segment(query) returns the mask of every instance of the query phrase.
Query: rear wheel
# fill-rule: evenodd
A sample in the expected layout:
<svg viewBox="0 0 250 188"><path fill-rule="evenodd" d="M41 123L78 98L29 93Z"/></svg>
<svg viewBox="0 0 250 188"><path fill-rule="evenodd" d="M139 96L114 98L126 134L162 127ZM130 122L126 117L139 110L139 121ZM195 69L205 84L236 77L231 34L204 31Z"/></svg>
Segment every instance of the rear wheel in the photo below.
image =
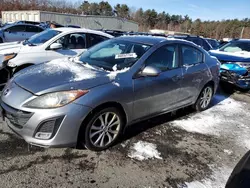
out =
<svg viewBox="0 0 250 188"><path fill-rule="evenodd" d="M113 145L117 140L121 134L124 126L124 121L122 115L119 110L113 107L109 107L102 110L94 114L90 120L87 124L84 133L84 138L83 143L87 149L95 151L99 151L104 150Z"/></svg>
<svg viewBox="0 0 250 188"><path fill-rule="evenodd" d="M195 104L194 105L195 110L199 111L203 111L207 109L208 108L210 103L213 96L213 87L210 85L206 85L201 92Z"/></svg>

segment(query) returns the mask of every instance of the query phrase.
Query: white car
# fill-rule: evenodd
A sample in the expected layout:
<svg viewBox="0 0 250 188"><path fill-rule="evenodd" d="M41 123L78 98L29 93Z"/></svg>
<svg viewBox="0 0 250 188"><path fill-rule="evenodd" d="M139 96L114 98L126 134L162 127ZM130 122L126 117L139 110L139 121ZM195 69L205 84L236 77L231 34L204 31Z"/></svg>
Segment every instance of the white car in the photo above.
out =
<svg viewBox="0 0 250 188"><path fill-rule="evenodd" d="M64 28L57 28L55 29L49 29L42 32L36 35L25 41L21 44L7 44L3 46L0 45L0 57L2 53L2 67L6 66L3 64L7 64L7 69L11 68L15 74L18 71L31 65L47 62L56 59L66 57L71 57L75 56L90 47L100 42L114 37L101 31L90 30L88 29Z"/></svg>
<svg viewBox="0 0 250 188"><path fill-rule="evenodd" d="M0 43L7 42L22 41L29 38L34 35L38 33L43 31L44 30L42 27L30 24L16 23L18 24L14 24L8 25L2 28L0 28Z"/></svg>

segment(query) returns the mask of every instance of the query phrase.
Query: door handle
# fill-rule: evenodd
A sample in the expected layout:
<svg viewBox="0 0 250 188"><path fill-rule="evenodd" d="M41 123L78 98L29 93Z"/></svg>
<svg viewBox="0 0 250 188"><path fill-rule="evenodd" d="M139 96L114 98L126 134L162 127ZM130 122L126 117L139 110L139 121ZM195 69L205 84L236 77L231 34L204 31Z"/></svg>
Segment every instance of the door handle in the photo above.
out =
<svg viewBox="0 0 250 188"><path fill-rule="evenodd" d="M176 75L172 77L172 79L174 82L178 81L182 79L182 76L178 75Z"/></svg>

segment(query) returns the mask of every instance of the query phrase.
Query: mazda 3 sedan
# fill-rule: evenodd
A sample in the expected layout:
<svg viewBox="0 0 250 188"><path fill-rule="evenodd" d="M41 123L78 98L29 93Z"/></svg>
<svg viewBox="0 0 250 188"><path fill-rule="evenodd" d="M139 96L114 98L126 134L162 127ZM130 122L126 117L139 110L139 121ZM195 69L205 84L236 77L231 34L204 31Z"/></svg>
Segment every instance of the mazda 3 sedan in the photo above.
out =
<svg viewBox="0 0 250 188"><path fill-rule="evenodd" d="M142 120L191 105L198 111L206 110L217 88L219 80L219 63L216 58L212 57L204 50L193 43L183 40L144 36L124 36L105 41L96 45L77 57L54 60L50 62L37 65L18 72L8 83L2 92L1 103L2 114L6 124L17 134L30 144L45 147L73 147L80 144L91 150L99 151L108 148L116 142L126 126Z"/></svg>

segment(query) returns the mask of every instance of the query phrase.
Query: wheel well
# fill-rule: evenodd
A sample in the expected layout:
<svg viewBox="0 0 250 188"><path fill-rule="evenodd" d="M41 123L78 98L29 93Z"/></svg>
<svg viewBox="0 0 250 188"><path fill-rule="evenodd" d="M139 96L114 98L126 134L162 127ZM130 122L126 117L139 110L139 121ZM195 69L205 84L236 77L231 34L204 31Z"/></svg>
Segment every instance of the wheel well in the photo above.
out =
<svg viewBox="0 0 250 188"><path fill-rule="evenodd" d="M211 85L213 87L213 91L215 94L215 85L214 81L211 80L206 84L205 85L203 88L206 86Z"/></svg>
<svg viewBox="0 0 250 188"><path fill-rule="evenodd" d="M83 133L85 127L84 125L89 121L92 116L92 115L101 110L109 107L114 107L118 109L122 114L122 115L125 125L127 124L127 116L124 109L120 103L114 102L108 102L104 103L96 107L90 112L89 113L83 121L79 130L78 137L78 142L80 138L81 140L84 134L80 134Z"/></svg>
<svg viewBox="0 0 250 188"><path fill-rule="evenodd" d="M25 64L24 64L20 66L19 66L15 69L14 74L21 70L30 66L35 65L31 63L27 63Z"/></svg>

